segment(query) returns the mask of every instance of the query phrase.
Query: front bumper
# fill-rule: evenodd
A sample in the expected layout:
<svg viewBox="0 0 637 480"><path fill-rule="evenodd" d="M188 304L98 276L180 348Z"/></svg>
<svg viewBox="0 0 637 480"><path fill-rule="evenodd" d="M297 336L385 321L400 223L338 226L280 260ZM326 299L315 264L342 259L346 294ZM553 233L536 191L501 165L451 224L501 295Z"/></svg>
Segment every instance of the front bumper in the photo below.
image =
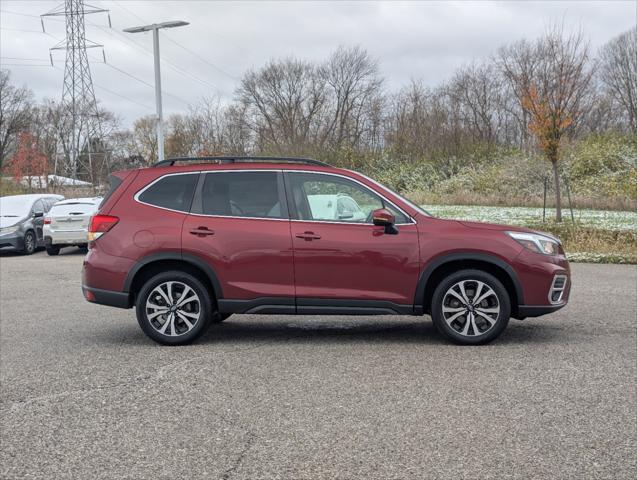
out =
<svg viewBox="0 0 637 480"><path fill-rule="evenodd" d="M566 302L558 305L535 306L519 305L517 318L522 319L532 317L537 317L552 313L564 307L567 303Z"/></svg>
<svg viewBox="0 0 637 480"><path fill-rule="evenodd" d="M569 299L571 287L571 280L570 267L564 255L547 256L524 250L516 259L516 271L523 286L524 302L518 306L514 318L523 319L527 317L536 317L552 313L566 306ZM556 286L555 282L557 277L565 277L565 282L554 302L552 298L552 294Z"/></svg>
<svg viewBox="0 0 637 480"><path fill-rule="evenodd" d="M23 235L17 233L1 234L0 237L0 251L22 251L24 248L24 240Z"/></svg>

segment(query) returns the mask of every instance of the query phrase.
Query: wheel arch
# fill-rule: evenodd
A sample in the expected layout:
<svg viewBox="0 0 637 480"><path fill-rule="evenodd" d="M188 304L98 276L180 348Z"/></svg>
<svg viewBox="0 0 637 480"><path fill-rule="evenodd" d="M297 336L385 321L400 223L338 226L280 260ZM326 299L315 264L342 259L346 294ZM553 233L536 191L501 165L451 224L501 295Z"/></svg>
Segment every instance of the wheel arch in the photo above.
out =
<svg viewBox="0 0 637 480"><path fill-rule="evenodd" d="M161 253L148 256L137 262L129 272L124 284L124 291L130 293L133 299L145 281L156 274L169 269L183 270L196 276L210 289L216 300L223 299L222 289L217 276L213 269L203 260L193 255L183 254L179 252L173 253Z"/></svg>
<svg viewBox="0 0 637 480"><path fill-rule="evenodd" d="M414 306L422 306L424 313L430 313L431 301L435 287L446 276L457 271L467 269L478 269L491 274L502 282L510 296L512 317L518 314L518 306L524 304L523 292L521 284L515 270L505 261L492 255L470 252L465 253L456 253L444 255L435 259L424 269L419 278Z"/></svg>

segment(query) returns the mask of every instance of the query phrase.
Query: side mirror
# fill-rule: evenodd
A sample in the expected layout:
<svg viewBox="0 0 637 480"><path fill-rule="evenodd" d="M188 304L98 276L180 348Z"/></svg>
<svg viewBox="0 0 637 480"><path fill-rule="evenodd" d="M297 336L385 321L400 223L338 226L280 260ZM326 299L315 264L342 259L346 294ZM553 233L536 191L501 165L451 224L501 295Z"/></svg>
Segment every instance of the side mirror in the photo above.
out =
<svg viewBox="0 0 637 480"><path fill-rule="evenodd" d="M44 212L34 212L33 217L36 218L40 218L44 216Z"/></svg>
<svg viewBox="0 0 637 480"><path fill-rule="evenodd" d="M372 212L372 218L374 226L381 226L385 227L385 233L390 234L397 234L398 230L395 226L395 217L389 210L385 209L377 209Z"/></svg>
<svg viewBox="0 0 637 480"><path fill-rule="evenodd" d="M348 211L344 211L338 215L339 219L350 219L354 216L352 212Z"/></svg>

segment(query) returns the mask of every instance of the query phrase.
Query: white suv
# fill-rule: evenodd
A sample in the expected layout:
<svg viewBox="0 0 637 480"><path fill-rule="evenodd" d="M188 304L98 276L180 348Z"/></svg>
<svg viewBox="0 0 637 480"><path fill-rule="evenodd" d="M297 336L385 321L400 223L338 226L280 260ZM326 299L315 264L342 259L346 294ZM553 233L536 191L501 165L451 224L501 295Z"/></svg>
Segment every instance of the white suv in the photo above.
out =
<svg viewBox="0 0 637 480"><path fill-rule="evenodd" d="M49 255L58 255L61 248L69 246L77 246L81 248L86 248L88 243L88 228L91 216L97 211L102 198L100 197L86 198L70 199L59 202L54 205L48 213L44 220L44 234L46 250Z"/></svg>

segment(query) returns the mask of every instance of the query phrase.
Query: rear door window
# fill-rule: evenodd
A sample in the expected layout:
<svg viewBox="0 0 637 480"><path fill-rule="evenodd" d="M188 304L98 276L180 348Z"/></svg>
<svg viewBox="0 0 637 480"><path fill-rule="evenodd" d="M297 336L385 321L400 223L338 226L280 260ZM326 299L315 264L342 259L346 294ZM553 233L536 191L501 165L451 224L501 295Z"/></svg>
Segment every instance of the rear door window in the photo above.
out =
<svg viewBox="0 0 637 480"><path fill-rule="evenodd" d="M280 186L279 176L277 172L270 171L262 172L216 172L206 174L201 197L203 214L209 215L260 218L288 218Z"/></svg>
<svg viewBox="0 0 637 480"><path fill-rule="evenodd" d="M140 202L167 209L185 212L189 212L199 173L190 173L188 174L182 174L168 175L161 178L144 190L137 196Z"/></svg>

